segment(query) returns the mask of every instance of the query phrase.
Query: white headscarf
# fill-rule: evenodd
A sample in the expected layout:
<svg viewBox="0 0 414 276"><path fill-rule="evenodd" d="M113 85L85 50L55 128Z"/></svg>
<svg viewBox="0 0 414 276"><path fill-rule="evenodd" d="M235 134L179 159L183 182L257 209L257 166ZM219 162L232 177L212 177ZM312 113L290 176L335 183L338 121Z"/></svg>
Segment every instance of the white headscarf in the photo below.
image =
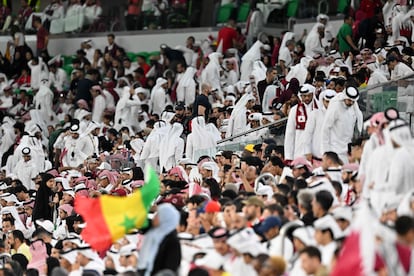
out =
<svg viewBox="0 0 414 276"><path fill-rule="evenodd" d="M153 269L154 262L158 252L160 245L166 236L176 229L178 225L180 219L180 215L176 208L172 205L168 203L165 203L158 206L158 213L159 221L160 225L156 227L151 229L145 234L143 244L140 251L140 258L138 266L138 270L145 270L145 276L150 276Z"/></svg>
<svg viewBox="0 0 414 276"><path fill-rule="evenodd" d="M242 60L240 71L241 71L241 75L240 80L243 81L249 81L249 77L253 69L253 62L261 59L261 48L264 44L259 40L257 40L249 50L243 55Z"/></svg>
<svg viewBox="0 0 414 276"><path fill-rule="evenodd" d="M193 140L193 152L195 153L200 150L207 150L211 151L211 153L206 155L212 156L211 154L215 154L217 143L215 135L211 132L210 132L206 126L204 117L203 116L199 116L192 119L192 131L190 135L192 136ZM196 161L198 160L194 160L192 161ZM194 153L193 156L195 156Z"/></svg>
<svg viewBox="0 0 414 276"><path fill-rule="evenodd" d="M172 169L165 166L167 166L167 162L169 158L174 156L176 148L176 144L177 140L182 139L180 136L182 135L184 129L182 124L180 123L174 123L167 133L163 138L160 143L160 154L159 158L160 170L162 171L163 167L167 170Z"/></svg>
<svg viewBox="0 0 414 276"><path fill-rule="evenodd" d="M226 138L233 136L234 122L236 116L244 116L246 115L242 113L245 113L246 109L246 104L247 104L249 100L255 100L254 96L250 93L245 93L239 100L236 104L232 112L230 117L228 126L228 130L226 133Z"/></svg>

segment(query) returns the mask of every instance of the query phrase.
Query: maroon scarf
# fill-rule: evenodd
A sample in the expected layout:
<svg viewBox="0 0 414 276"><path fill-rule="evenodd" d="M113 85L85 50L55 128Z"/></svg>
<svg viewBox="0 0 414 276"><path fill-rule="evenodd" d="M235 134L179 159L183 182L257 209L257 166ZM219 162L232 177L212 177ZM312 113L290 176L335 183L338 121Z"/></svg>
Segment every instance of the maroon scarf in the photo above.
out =
<svg viewBox="0 0 414 276"><path fill-rule="evenodd" d="M306 108L304 104L300 102L299 104L298 102L296 113L296 129L299 130L304 130L306 125L307 118L307 113Z"/></svg>

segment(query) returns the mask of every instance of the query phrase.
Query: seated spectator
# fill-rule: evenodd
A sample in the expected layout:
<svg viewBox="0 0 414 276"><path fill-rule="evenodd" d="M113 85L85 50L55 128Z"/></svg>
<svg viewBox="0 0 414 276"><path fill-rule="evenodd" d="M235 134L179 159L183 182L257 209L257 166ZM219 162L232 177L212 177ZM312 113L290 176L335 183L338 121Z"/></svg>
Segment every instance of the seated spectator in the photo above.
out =
<svg viewBox="0 0 414 276"><path fill-rule="evenodd" d="M87 0L83 6L85 15L85 21L84 25L87 26L92 25L95 21L99 19L102 14L102 7L99 5L98 5L96 0Z"/></svg>
<svg viewBox="0 0 414 276"><path fill-rule="evenodd" d="M64 21L64 31L66 32L70 32L78 30L83 26L84 18L84 9L81 5L79 1L80 0L71 0L66 12L66 15Z"/></svg>
<svg viewBox="0 0 414 276"><path fill-rule="evenodd" d="M0 2L0 30L1 32L5 32L9 28L11 21L11 9L7 6L2 3L4 2Z"/></svg>
<svg viewBox="0 0 414 276"><path fill-rule="evenodd" d="M18 14L16 22L15 20L15 25L17 25L21 27L23 27L27 24L26 23L30 16L33 12L32 8L29 6L28 1L29 0L22 0L21 3L21 9L20 7Z"/></svg>

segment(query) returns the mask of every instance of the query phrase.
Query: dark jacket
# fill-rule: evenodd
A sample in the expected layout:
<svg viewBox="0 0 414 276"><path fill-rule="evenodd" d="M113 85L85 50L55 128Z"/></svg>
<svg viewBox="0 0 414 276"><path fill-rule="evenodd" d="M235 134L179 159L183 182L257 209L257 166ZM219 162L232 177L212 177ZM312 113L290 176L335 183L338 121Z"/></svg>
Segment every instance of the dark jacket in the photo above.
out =
<svg viewBox="0 0 414 276"><path fill-rule="evenodd" d="M175 272L177 272L181 262L181 248L179 240L177 236L177 232L174 230L164 238L160 245L159 249L154 262L153 270L151 274L152 276L161 270L165 269L169 269Z"/></svg>

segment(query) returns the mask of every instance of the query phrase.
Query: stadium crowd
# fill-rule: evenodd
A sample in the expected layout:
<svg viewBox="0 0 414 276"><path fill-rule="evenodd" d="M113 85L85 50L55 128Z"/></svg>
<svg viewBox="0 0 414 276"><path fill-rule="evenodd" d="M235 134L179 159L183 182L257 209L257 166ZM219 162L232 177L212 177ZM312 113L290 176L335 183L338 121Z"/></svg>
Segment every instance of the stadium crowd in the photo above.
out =
<svg viewBox="0 0 414 276"><path fill-rule="evenodd" d="M17 29L5 55L0 55L1 160L0 183L1 223L0 270L7 275L323 275L413 275L414 270L413 139L409 124L400 118L399 111L391 107L364 119L358 103L361 88L403 78L412 74L412 38L405 33L411 26L412 11L392 2L363 1L354 15L346 15L338 34L334 33L327 16L321 14L310 32L299 37L289 31L273 39L259 33L260 10L252 9L245 32L239 32L233 20L220 29L216 37L197 42L191 35L183 46L160 45L160 54L131 60L113 34L108 34L108 45L103 49L94 49L93 39L84 40L72 61L72 69L69 75L62 68L63 59L59 56L49 57L47 50L48 32L38 32L37 54L24 43L24 35ZM145 185L144 172L146 167L153 167L159 174L161 190L150 211L148 227L129 233L115 242L109 250L97 252L83 240L82 231L88 225L73 205L78 197L98 198L105 194L126 198ZM241 151L217 150L218 145L245 144ZM39 31L43 28L42 22L35 19ZM407 90L413 85L401 82Z"/></svg>

